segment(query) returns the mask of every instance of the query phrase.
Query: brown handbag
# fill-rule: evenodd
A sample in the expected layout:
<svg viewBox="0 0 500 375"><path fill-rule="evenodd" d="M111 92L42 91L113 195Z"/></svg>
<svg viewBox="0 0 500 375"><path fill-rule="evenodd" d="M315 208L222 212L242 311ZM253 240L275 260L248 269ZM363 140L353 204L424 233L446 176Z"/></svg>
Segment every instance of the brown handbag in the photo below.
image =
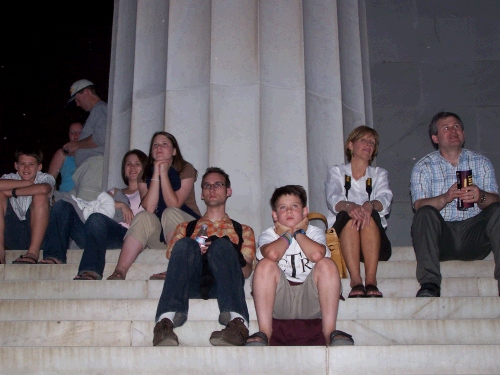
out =
<svg viewBox="0 0 500 375"><path fill-rule="evenodd" d="M340 278L348 278L346 265L341 252L340 241L338 237L334 228L328 228L328 223L326 218L323 214L316 212L309 212L308 217L309 221L317 219L321 220L325 226L326 243L331 253L331 258L336 264L339 270Z"/></svg>

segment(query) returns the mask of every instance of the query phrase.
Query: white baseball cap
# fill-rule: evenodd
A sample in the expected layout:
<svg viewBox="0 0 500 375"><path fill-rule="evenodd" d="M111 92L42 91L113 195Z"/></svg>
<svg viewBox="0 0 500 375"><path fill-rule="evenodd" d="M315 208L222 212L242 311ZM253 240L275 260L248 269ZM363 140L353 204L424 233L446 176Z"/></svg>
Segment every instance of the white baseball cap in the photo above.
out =
<svg viewBox="0 0 500 375"><path fill-rule="evenodd" d="M90 81L86 79L82 79L73 83L70 89L70 96L71 96L68 102L66 103L69 103L73 101L77 93L82 90L90 86L94 86L93 82Z"/></svg>

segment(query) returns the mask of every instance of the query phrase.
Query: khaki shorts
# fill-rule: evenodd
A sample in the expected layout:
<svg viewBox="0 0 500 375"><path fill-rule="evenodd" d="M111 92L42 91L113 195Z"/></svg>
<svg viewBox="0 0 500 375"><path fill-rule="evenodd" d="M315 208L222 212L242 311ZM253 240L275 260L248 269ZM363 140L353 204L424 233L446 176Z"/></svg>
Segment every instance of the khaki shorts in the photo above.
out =
<svg viewBox="0 0 500 375"><path fill-rule="evenodd" d="M102 191L103 167L103 156L92 156L85 161L74 171L73 178L75 185L74 189L70 193L86 201L94 201Z"/></svg>
<svg viewBox="0 0 500 375"><path fill-rule="evenodd" d="M306 279L302 284L294 286L290 285L283 271L280 269L281 276L277 288L273 313L273 318L280 319L316 319L321 318L321 311L319 301L319 297L317 288L313 278L314 268L309 274Z"/></svg>
<svg viewBox="0 0 500 375"><path fill-rule="evenodd" d="M129 228L126 233L125 238L131 235L142 244L143 248L147 247L151 249L165 249L166 244L160 241L161 228L163 225L164 233L175 230L176 226L182 222L194 220L194 217L177 208L166 208L162 214L161 225L156 215L146 211L143 211L137 214L132 221Z"/></svg>

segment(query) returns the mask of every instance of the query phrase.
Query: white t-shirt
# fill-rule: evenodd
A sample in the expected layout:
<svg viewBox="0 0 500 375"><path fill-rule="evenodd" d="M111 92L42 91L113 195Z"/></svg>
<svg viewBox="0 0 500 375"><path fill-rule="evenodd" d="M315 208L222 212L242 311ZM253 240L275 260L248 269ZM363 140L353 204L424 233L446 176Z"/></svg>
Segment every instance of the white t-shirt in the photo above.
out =
<svg viewBox="0 0 500 375"><path fill-rule="evenodd" d="M280 261L278 261L278 265L283 271L289 281L300 283L305 281L306 278L311 271L315 264L307 259L304 253L295 239L293 239L291 244ZM306 232L307 237L321 244L325 245L325 257L330 257L330 252L326 245L326 239L324 231L317 227L316 226L308 225ZM259 247L257 250L256 256L257 260L263 259L260 247L275 241L279 237L274 230L274 225L260 234L258 242Z"/></svg>

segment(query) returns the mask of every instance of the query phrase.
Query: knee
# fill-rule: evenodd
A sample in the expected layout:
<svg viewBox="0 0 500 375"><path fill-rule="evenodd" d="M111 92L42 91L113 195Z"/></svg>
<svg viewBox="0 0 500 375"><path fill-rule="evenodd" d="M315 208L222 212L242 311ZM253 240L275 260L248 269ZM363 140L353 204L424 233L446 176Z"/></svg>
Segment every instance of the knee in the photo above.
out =
<svg viewBox="0 0 500 375"><path fill-rule="evenodd" d="M500 216L500 202L495 202L491 204L484 210L489 210L493 211L493 215Z"/></svg>
<svg viewBox="0 0 500 375"><path fill-rule="evenodd" d="M334 277L340 277L338 269L334 261L329 258L324 258L314 264L316 265L314 267L314 271L317 275L321 276L322 275L326 275Z"/></svg>
<svg viewBox="0 0 500 375"><path fill-rule="evenodd" d="M413 220L414 223L420 221L431 218L432 219L437 218L441 215L440 214L438 210L432 206L428 205L424 205L416 211Z"/></svg>
<svg viewBox="0 0 500 375"><path fill-rule="evenodd" d="M186 257L197 252L201 255L199 244L194 240L189 237L185 237L178 240L172 248L172 252L170 257L170 261L181 258Z"/></svg>
<svg viewBox="0 0 500 375"><path fill-rule="evenodd" d="M269 259L264 258L260 260L259 261L255 267L253 279L254 278L262 278L267 277L271 278L277 276L275 275L279 275L279 268L277 264Z"/></svg>
<svg viewBox="0 0 500 375"><path fill-rule="evenodd" d="M179 208L173 207L167 207L162 214L161 221L163 228L164 232L167 233L175 230L177 225L183 222L182 212Z"/></svg>
<svg viewBox="0 0 500 375"><path fill-rule="evenodd" d="M106 216L100 213L94 213L89 216L85 222L85 228L89 234L90 232L100 231L106 227Z"/></svg>

